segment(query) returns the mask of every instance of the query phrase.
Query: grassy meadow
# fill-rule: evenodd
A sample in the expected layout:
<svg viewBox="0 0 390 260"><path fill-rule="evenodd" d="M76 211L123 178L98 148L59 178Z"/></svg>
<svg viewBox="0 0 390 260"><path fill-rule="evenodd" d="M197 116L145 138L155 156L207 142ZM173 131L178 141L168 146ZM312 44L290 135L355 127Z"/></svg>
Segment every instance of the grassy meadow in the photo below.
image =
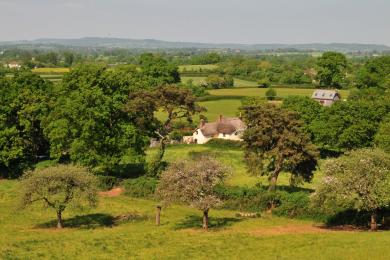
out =
<svg viewBox="0 0 390 260"><path fill-rule="evenodd" d="M221 89L209 90L210 95L219 96L233 96L254 97L265 97L265 94L268 89L266 88L230 88L228 89ZM275 88L278 97L285 97L294 95L295 96L312 96L314 89L294 88ZM347 98L349 94L349 90L340 90L341 98Z"/></svg>
<svg viewBox="0 0 390 260"><path fill-rule="evenodd" d="M212 64L207 64L203 65L180 65L179 68L179 72L197 72L202 71L213 70L218 68L218 65Z"/></svg>
<svg viewBox="0 0 390 260"><path fill-rule="evenodd" d="M238 88L251 87L256 87L257 85L257 83L253 81L249 81L240 79L234 78L234 87ZM181 78L181 82L186 83L190 80L192 80L194 85L199 85L203 83L205 83L206 77L198 76L192 76L194 77L186 76L182 76Z"/></svg>
<svg viewBox="0 0 390 260"><path fill-rule="evenodd" d="M0 217L1 223L0 242L0 259L154 259L181 259L185 258L202 259L311 259L386 259L390 252L388 244L390 240L390 232L381 232L333 231L321 227L320 223L276 217L264 213L260 218L241 218L236 216L236 212L227 210L210 210L211 226L209 233L201 230L201 213L193 208L176 205L163 209L161 226L157 227L154 224L155 201L130 198L123 195L115 197L100 197L98 207L89 211L66 210L64 214L64 223L66 227L62 230L56 230L54 226L55 212L49 209L42 209L39 205L23 210L18 210L16 206L18 202L18 181L0 180Z"/></svg>

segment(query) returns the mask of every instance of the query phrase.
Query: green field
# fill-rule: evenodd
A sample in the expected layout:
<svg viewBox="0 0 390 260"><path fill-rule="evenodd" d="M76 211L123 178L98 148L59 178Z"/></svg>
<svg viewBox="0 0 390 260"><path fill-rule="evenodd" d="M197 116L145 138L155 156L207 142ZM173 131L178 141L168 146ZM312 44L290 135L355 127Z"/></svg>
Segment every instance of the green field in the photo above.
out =
<svg viewBox="0 0 390 260"><path fill-rule="evenodd" d="M183 71L192 72L196 72L209 70L213 70L219 67L217 66L219 65L211 64L208 64L204 65L180 65L179 68L179 72L185 72Z"/></svg>
<svg viewBox="0 0 390 260"><path fill-rule="evenodd" d="M207 91L212 95L217 96L235 96L258 97L265 97L265 94L268 88L232 88L230 89L223 89L211 90ZM294 95L299 96L310 96L314 93L314 89L291 88L290 88L275 88L278 97L285 97ZM342 98L347 98L349 94L349 90L340 90L340 95L341 93Z"/></svg>
<svg viewBox="0 0 390 260"><path fill-rule="evenodd" d="M33 74L34 73L43 74L62 74L67 73L71 70L68 68L34 68L36 69L32 69Z"/></svg>
<svg viewBox="0 0 390 260"><path fill-rule="evenodd" d="M234 78L234 86L238 88L251 87L256 87L257 85L257 83L252 81L250 81ZM180 80L184 83L188 82L188 80L192 80L193 82L193 84L198 85L205 82L206 77L192 77L182 76Z"/></svg>
<svg viewBox="0 0 390 260"><path fill-rule="evenodd" d="M190 154L204 152L214 154L218 160L231 168L232 174L226 179L226 184L232 186L244 186L251 187L259 183L266 185L268 184L268 180L266 176L255 176L248 173L243 159L244 155L242 150L239 148L221 148L211 147L207 145L190 145L184 144L182 145L177 145L169 146L164 157L166 161L171 162L192 158ZM312 189L314 189L320 180L322 176L321 172L316 172L314 179L311 183L304 183L301 187ZM278 180L278 184L283 185L289 185L289 181L290 175L287 173L282 173ZM150 149L148 152L148 158L153 158L153 156L157 151L157 149Z"/></svg>
<svg viewBox="0 0 390 260"><path fill-rule="evenodd" d="M187 259L337 259L386 259L390 254L390 232L358 232L332 231L319 227L319 223L308 221L274 217L264 213L260 218L250 219L236 217L236 212L225 210L210 210L211 228L209 232L202 231L200 227L200 212L184 206L173 206L162 210L162 225L157 228L154 224L155 201L130 198L122 195L117 197L101 197L97 208L89 211L66 210L64 214L64 223L66 227L62 230L56 230L53 226L54 212L37 206L21 211L17 210L18 181L0 180L0 245L0 259ZM121 222L121 216L133 215L129 220Z"/></svg>

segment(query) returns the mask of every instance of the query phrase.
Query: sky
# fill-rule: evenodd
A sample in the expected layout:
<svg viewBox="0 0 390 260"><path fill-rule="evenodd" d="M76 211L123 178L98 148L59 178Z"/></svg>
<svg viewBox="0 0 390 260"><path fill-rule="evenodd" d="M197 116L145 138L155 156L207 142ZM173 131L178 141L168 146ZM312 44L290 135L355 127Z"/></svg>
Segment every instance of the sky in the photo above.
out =
<svg viewBox="0 0 390 260"><path fill-rule="evenodd" d="M148 39L189 42L224 43L327 43L335 42L350 43L373 43L390 45L390 0L0 0L0 41L19 40L28 40L40 38L116 37L121 38Z"/></svg>

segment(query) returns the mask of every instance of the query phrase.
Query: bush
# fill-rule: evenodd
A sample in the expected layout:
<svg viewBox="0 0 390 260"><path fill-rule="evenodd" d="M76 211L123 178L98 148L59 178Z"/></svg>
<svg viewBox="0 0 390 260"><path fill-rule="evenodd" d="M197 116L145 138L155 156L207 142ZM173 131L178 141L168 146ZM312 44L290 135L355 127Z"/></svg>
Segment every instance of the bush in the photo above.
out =
<svg viewBox="0 0 390 260"><path fill-rule="evenodd" d="M325 214L321 213L319 209L311 207L310 198L311 190L299 189L301 188L288 187L282 188L273 192L269 192L266 186L259 184L257 186L252 188L244 187L237 187L217 186L216 191L219 197L224 200L224 204L223 208L233 210L257 212L268 210L272 200L277 207L272 210L273 214L279 216L303 218L311 218L323 220L327 217Z"/></svg>
<svg viewBox="0 0 390 260"><path fill-rule="evenodd" d="M130 197L145 198L152 198L156 189L158 183L157 179L144 176L134 179L129 179L123 182L122 184L125 190L125 195L132 196Z"/></svg>
<svg viewBox="0 0 390 260"><path fill-rule="evenodd" d="M99 175L98 177L97 175L98 181L98 188L102 190L110 190L116 186L119 185L120 181L121 180L113 176L105 176Z"/></svg>
<svg viewBox="0 0 390 260"><path fill-rule="evenodd" d="M277 94L276 90L272 88L270 88L266 91L265 95L268 100L274 100L276 98Z"/></svg>
<svg viewBox="0 0 390 260"><path fill-rule="evenodd" d="M217 138L213 139L212 139L207 142L206 145L213 148L239 148L242 146L242 142L238 141L221 139L215 139Z"/></svg>

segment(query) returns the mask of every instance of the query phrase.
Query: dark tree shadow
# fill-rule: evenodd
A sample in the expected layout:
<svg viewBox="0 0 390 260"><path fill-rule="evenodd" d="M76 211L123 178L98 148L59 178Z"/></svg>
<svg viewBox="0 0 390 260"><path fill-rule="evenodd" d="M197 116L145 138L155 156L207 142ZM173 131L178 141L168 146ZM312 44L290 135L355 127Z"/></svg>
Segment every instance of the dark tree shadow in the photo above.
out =
<svg viewBox="0 0 390 260"><path fill-rule="evenodd" d="M370 224L371 213L366 211L360 211L349 209L340 212L328 218L326 222L326 227L330 229L339 227L346 226L354 227L358 229L368 229ZM390 208L385 208L378 210L377 215L378 228L381 230L390 230Z"/></svg>
<svg viewBox="0 0 390 260"><path fill-rule="evenodd" d="M63 226L66 228L92 229L103 227L113 227L123 223L129 222L142 221L147 219L147 217L138 213L128 213L116 216L115 217L111 215L102 213L96 213L94 214L90 214L86 215L78 216L63 220ZM58 220L54 219L45 223L39 224L35 227L40 228L55 228L57 225L57 221Z"/></svg>
<svg viewBox="0 0 390 260"><path fill-rule="evenodd" d="M225 228L231 226L235 223L242 221L244 219L238 218L222 218L210 217L209 220L209 229L216 230ZM202 217L200 216L195 215L191 215L189 216L188 216L183 220L175 225L175 229L179 229L198 228L202 228Z"/></svg>

